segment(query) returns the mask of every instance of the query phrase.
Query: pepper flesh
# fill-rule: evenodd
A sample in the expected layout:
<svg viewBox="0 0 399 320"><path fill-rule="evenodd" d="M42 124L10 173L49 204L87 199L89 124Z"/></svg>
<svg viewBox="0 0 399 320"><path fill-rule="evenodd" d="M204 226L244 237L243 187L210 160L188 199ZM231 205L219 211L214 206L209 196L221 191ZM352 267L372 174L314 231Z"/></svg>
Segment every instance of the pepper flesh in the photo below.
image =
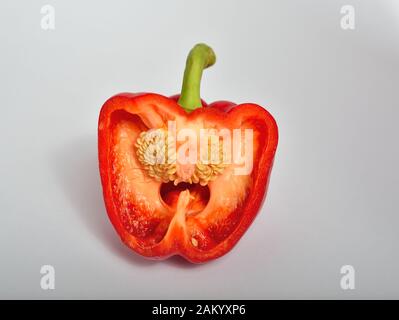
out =
<svg viewBox="0 0 399 320"><path fill-rule="evenodd" d="M212 103L188 113L178 105L176 96L169 98L157 94L147 93L135 94L123 93L110 98L103 106L100 114L98 127L100 172L105 202L109 217L123 242L135 251L144 256L155 259L163 259L173 255L180 255L192 262L199 263L220 257L232 249L245 232L257 214L265 198L278 140L278 132L275 120L267 111L258 105L249 103L237 105L225 101ZM168 121L176 121L178 128L192 128L196 130L204 128L252 129L254 142L253 169L249 176L235 176L232 171L235 165L229 166L213 181L204 186L197 184L179 184L175 186L151 178L138 159L135 150L135 142L141 133L150 129L165 128Z"/></svg>

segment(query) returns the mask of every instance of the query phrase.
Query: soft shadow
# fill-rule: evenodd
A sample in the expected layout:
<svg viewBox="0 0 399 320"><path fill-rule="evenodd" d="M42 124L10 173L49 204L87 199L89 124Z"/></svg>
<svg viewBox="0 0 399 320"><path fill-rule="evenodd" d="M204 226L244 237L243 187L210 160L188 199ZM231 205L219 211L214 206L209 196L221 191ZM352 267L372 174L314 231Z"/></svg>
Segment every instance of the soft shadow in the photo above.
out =
<svg viewBox="0 0 399 320"><path fill-rule="evenodd" d="M97 146L97 137L94 135L87 135L67 145L63 145L61 149L56 151L54 158L54 170L59 184L70 201L75 208L76 213L89 232L95 235L96 238L103 243L108 250L119 257L133 262L138 265L147 267L153 265L156 261L145 259L133 252L124 245L113 228L107 216L103 199L98 167Z"/></svg>
<svg viewBox="0 0 399 320"><path fill-rule="evenodd" d="M190 263L182 257L177 255L172 257L168 260L168 262L169 264L174 266L178 268L185 269L193 269L205 266L205 265L208 266L218 263L219 261L218 262L219 259L209 261L205 263L201 263L193 264L195 263Z"/></svg>

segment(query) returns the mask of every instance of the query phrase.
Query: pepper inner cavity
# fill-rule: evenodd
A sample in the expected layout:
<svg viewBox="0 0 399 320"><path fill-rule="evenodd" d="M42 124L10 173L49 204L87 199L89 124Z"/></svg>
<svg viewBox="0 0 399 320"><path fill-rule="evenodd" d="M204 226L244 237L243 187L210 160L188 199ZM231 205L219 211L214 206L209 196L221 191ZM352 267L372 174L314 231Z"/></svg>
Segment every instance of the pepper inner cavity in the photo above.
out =
<svg viewBox="0 0 399 320"><path fill-rule="evenodd" d="M173 210L177 209L176 208L179 196L182 191L188 190L190 194L190 199L189 203L187 207L187 214L193 214L198 213L204 210L208 203L210 198L210 191L208 186L202 186L199 184L191 184L183 182L176 185L172 182L162 183L160 190L160 195L163 201Z"/></svg>

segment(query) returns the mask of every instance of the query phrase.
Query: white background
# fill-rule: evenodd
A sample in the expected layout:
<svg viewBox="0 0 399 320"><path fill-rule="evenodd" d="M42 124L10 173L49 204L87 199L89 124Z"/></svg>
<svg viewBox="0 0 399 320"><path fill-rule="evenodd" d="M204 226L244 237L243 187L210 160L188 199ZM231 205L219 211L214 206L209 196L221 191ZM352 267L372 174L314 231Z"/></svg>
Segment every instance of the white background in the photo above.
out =
<svg viewBox="0 0 399 320"><path fill-rule="evenodd" d="M217 1L213 0L149 1L3 1L0 5L0 131L0 298L377 298L399 298L398 190L399 172L398 122L399 118L399 1L322 1ZM107 218L103 203L98 170L96 133L99 110L106 99L119 92L147 91L170 95L180 91L185 56L196 42L206 42L214 48L218 57L216 65L204 73L202 96L208 102L221 99L262 104L276 117L280 131L280 140L266 203L252 226L233 251L218 260L199 267L175 258L162 262L147 261L122 245ZM340 267L347 264L354 265L356 272L356 290L343 291L340 287ZM55 291L43 291L40 287L40 267L45 264L54 265L56 272ZM340 28L341 5L352 4L356 11L356 29L345 31ZM40 7L49 3L55 7L55 30L45 31L40 28Z"/></svg>

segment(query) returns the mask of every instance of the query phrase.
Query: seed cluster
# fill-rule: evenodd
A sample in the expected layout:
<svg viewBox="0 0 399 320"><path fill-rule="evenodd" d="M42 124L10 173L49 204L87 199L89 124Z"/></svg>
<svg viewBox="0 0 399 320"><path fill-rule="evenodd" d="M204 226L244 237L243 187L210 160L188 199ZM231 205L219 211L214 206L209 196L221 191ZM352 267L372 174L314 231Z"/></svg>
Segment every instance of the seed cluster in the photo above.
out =
<svg viewBox="0 0 399 320"><path fill-rule="evenodd" d="M172 153L168 151L172 144L166 131L162 129L156 129L143 132L139 135L135 145L137 149L136 153L139 160L146 170L149 176L154 178L159 181L166 183L170 181L173 181L177 178L176 173L176 165L174 160L170 161L168 157Z"/></svg>
<svg viewBox="0 0 399 320"><path fill-rule="evenodd" d="M137 139L135 145L137 149L136 152L139 162L143 165L149 176L165 183L173 181L176 186L179 182L198 183L203 186L216 179L216 177L222 173L226 165L223 161L223 143L218 143L218 150L215 145L215 139L208 139L208 156L208 161L202 161L198 160L191 176L187 178L180 177L177 171L176 153L172 149L174 145L172 137L169 137L167 131L163 129L152 129L141 133ZM217 163L209 161L216 158L211 155L211 150L218 152Z"/></svg>

